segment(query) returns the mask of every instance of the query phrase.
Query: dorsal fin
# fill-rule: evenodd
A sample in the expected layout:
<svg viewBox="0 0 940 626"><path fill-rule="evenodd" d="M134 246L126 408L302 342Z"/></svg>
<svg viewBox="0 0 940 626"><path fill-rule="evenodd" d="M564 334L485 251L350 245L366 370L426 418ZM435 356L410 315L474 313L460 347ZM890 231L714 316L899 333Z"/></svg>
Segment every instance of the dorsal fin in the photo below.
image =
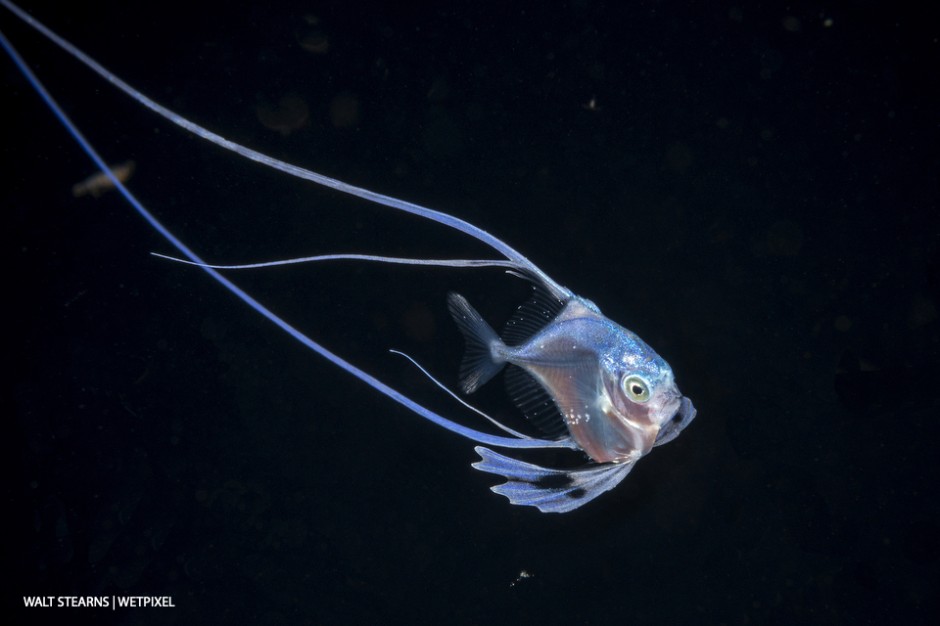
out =
<svg viewBox="0 0 940 626"><path fill-rule="evenodd" d="M553 296L539 281L533 279L533 292L529 299L519 306L503 329L502 338L507 345L514 346L521 344L541 330L555 319L566 303Z"/></svg>
<svg viewBox="0 0 940 626"><path fill-rule="evenodd" d="M504 377L506 389L514 404L521 410L528 420L546 435L553 438L558 438L569 434L563 417L555 402L550 395L537 380L520 367L513 365L508 365Z"/></svg>
<svg viewBox="0 0 940 626"><path fill-rule="evenodd" d="M523 369L513 364L506 367L504 380L507 391L514 404L519 408L530 422L549 437L555 438L566 436L568 432L563 416L551 396L538 381ZM558 299L535 277L520 272L519 276L531 280L533 287L532 295L520 306L503 328L502 339L507 345L515 346L521 345L556 319L567 303Z"/></svg>

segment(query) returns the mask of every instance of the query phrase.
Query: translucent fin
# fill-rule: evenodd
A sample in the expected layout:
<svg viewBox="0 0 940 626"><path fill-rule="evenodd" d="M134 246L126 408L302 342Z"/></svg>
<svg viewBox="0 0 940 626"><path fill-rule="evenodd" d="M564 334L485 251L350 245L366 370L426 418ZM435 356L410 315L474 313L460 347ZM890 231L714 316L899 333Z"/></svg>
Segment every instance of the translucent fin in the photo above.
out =
<svg viewBox="0 0 940 626"><path fill-rule="evenodd" d="M555 319L560 311L564 308L565 302L561 301L544 288L539 282L533 282L533 292L530 298L518 307L503 329L502 338L508 345L515 346L523 343L541 330Z"/></svg>
<svg viewBox="0 0 940 626"><path fill-rule="evenodd" d="M465 339L466 351L459 370L460 386L465 393L470 394L487 382L503 368L505 362L494 360L492 348L504 345L493 329L468 302L463 296L452 292L448 297L448 308Z"/></svg>
<svg viewBox="0 0 940 626"><path fill-rule="evenodd" d="M575 353L563 362L548 364L529 365L529 369L538 375L542 379L544 386L551 390L549 395L562 415L579 416L585 420L602 419L602 410L597 407L598 399L604 397L603 376L597 356L591 353Z"/></svg>
<svg viewBox="0 0 940 626"><path fill-rule="evenodd" d="M556 438L569 434L561 412L549 393L539 382L522 368L515 365L509 365L506 370L505 377L505 384L507 392L515 405L521 410L529 421L549 437Z"/></svg>
<svg viewBox="0 0 940 626"><path fill-rule="evenodd" d="M498 428L520 439L530 440L535 439L503 424L496 419L465 401L436 378L432 374L413 358L407 354L397 350L392 349L388 351L401 356L409 361L423 374L439 388L463 406L468 409L481 416Z"/></svg>
<svg viewBox="0 0 940 626"><path fill-rule="evenodd" d="M234 270L257 269L316 262L346 260L422 266L431 266L465 268L494 267L515 267L514 263L510 261L479 259L419 259L376 255L347 253L318 255L263 262L229 265L202 263L154 252L150 252L152 256L183 264L219 270Z"/></svg>
<svg viewBox="0 0 940 626"><path fill-rule="evenodd" d="M507 497L512 504L534 506L542 512L564 513L578 508L619 484L632 469L634 463L593 465L571 470L561 470L545 468L498 454L483 446L476 446L475 450L481 457L481 461L473 464L476 469L507 478L508 482L490 488L494 492Z"/></svg>
<svg viewBox="0 0 940 626"><path fill-rule="evenodd" d="M529 421L547 435L553 438L569 435L561 413L548 391L530 374L523 368L511 364L506 370L505 381L506 390L516 406L521 410ZM512 346L521 345L553 322L564 308L565 302L556 297L542 286L535 278L520 274L533 282L533 292L529 299L519 306L503 329L502 338L505 343Z"/></svg>

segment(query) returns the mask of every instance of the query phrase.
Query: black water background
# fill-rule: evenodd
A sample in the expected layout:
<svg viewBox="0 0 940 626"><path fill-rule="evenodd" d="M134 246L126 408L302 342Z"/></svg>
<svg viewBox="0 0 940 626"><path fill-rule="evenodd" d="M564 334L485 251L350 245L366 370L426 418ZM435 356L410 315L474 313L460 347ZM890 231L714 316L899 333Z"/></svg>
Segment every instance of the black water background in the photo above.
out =
<svg viewBox="0 0 940 626"><path fill-rule="evenodd" d="M4 206L14 223L9 276L11 398L7 539L14 582L3 594L12 608L26 595L169 595L178 608L124 611L32 609L22 619L127 623L375 623L399 619L464 623L794 623L929 623L937 608L938 250L937 31L923 15L883 3L695 6L682 3L565 4L504 8L476 5L388 7L286 2L272 6L34 7L35 14L159 101L238 141L350 182L450 212L492 231L653 345L671 364L700 417L681 438L644 459L623 486L574 514L556 517L513 507L486 490L495 481L470 469L472 446L411 415L296 345L200 274L147 256L168 249L116 196L73 200L69 188L93 169L7 62ZM232 262L340 251L436 256L482 256L488 251L446 231L262 171L167 126L4 16L1 24L110 161L136 160L132 189L207 259ZM386 349L403 348L452 381L462 346L443 305L447 290L460 289L497 325L526 293L524 285L495 271L469 272L335 265L237 275L238 280L303 330L422 401L455 416L455 407ZM263 127L256 111L294 93L311 107L308 126L285 136ZM358 122L337 128L329 107L338 95L358 102ZM325 55L306 51L297 43L316 29L330 40ZM506 412L498 384L480 402Z"/></svg>

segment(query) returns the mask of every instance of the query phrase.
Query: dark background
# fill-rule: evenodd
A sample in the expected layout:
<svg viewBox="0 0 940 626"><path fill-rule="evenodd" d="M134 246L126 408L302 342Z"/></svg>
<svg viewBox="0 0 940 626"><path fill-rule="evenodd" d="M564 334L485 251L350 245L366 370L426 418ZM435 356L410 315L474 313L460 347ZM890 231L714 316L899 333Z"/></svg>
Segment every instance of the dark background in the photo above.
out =
<svg viewBox="0 0 940 626"><path fill-rule="evenodd" d="M472 469L473 445L420 419L306 350L195 270L148 256L172 250L115 194L75 199L69 189L95 170L8 61L3 65L3 212L13 231L7 249L8 367L12 370L6 438L13 465L5 492L6 606L22 606L23 595L170 595L175 610L31 609L18 623L374 623L403 620L431 623L930 623L938 608L939 338L937 23L896 3L584 3L293 3L28 3L32 13L161 103L241 143L351 183L453 213L495 233L652 345L669 361L700 416L680 438L645 458L622 485L578 511L558 516L512 506L486 489L497 481ZM176 234L211 261L235 263L331 252L367 252L414 256L493 256L485 248L456 233L265 170L187 135L147 112L2 11L1 26L109 162L136 161L130 187ZM453 385L462 345L443 304L448 290L461 290L498 327L526 295L526 285L495 270L454 271L339 263L233 274L233 278L311 336L443 414L483 427L387 349L404 349ZM261 118L287 94L306 102L307 125L285 135L265 127ZM513 411L497 383L481 393L479 404L504 415Z"/></svg>

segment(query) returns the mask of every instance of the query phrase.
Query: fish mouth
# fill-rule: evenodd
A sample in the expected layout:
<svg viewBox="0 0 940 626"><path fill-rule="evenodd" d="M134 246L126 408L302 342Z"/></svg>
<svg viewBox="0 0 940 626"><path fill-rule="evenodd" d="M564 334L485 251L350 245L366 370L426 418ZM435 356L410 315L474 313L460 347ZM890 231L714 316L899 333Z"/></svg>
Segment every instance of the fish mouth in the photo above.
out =
<svg viewBox="0 0 940 626"><path fill-rule="evenodd" d="M668 420L661 424L653 446L658 446L669 442L676 438L688 425L695 417L697 412L690 399L684 396L679 396L679 406Z"/></svg>
<svg viewBox="0 0 940 626"><path fill-rule="evenodd" d="M663 424L668 423L684 428L696 416L696 410L689 398L682 395L678 388L674 387L668 393L667 398L662 405L661 414Z"/></svg>
<svg viewBox="0 0 940 626"><path fill-rule="evenodd" d="M688 397L682 396L681 398L680 405L672 419L684 428L695 418L697 411L691 401Z"/></svg>

